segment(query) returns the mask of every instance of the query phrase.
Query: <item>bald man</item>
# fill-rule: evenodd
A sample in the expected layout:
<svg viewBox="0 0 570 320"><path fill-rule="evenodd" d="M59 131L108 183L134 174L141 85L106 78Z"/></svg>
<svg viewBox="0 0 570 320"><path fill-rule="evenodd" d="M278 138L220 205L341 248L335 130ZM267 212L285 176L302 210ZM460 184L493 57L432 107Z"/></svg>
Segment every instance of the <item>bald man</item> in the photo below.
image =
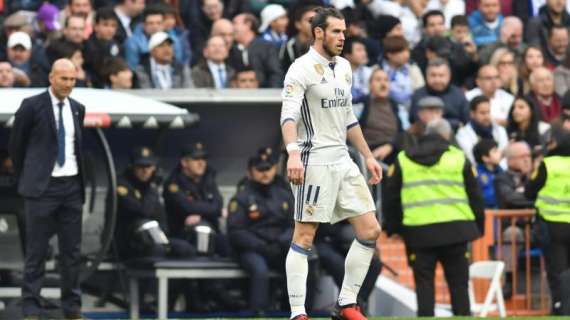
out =
<svg viewBox="0 0 570 320"><path fill-rule="evenodd" d="M540 115L540 120L547 122L550 122L556 119L560 116L562 103L560 97L555 92L553 73L548 69L544 67L539 67L532 72L529 79L531 90L527 97L534 105L538 107Z"/></svg>
<svg viewBox="0 0 570 320"><path fill-rule="evenodd" d="M81 231L82 225L82 208L84 200L84 188L82 158L82 133L85 110L83 105L69 97L75 84L77 71L73 63L67 59L61 59L54 62L49 77L50 86L47 90L37 95L24 99L16 113L10 138L9 150L18 179L18 192L25 200L26 242L24 275L22 289L22 303L24 318L29 319L39 319L41 313L40 294L50 238L56 233L58 237L61 279L61 305L65 319L81 319L81 296L79 284Z"/></svg>
<svg viewBox="0 0 570 320"><path fill-rule="evenodd" d="M228 48L232 47L234 40L234 28L233 24L230 20L226 19L220 19L213 23L211 32L210 37L218 36L222 36L224 39Z"/></svg>

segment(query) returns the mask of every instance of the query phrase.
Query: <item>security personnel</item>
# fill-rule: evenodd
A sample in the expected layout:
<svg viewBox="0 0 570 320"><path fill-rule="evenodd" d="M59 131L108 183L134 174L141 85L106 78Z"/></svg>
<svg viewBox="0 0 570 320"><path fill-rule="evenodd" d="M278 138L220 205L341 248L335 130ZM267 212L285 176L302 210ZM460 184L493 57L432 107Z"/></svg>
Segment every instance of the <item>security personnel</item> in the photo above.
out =
<svg viewBox="0 0 570 320"><path fill-rule="evenodd" d="M552 309L553 314L562 314L562 303L563 299L561 291L562 286L561 273L569 269L570 237L570 154L565 153L546 157L535 172L531 176L529 182L525 188L525 196L531 199L536 199L535 205L538 211L538 224L542 227L537 230L543 230L540 239L545 248L547 275L551 293Z"/></svg>
<svg viewBox="0 0 570 320"><path fill-rule="evenodd" d="M383 200L384 226L388 235L398 234L404 238L409 263L413 270L418 304L418 316L434 316L435 293L434 288L435 267L438 261L443 265L452 303L452 310L455 315L470 315L470 308L468 296L468 243L483 234L484 216L484 202L478 187L474 169L460 149L450 145L449 140L452 133L450 125L446 120L440 119L431 122L427 125L425 135L420 138L418 145L398 154L397 161L389 169L386 184L383 190Z"/></svg>
<svg viewBox="0 0 570 320"><path fill-rule="evenodd" d="M242 184L237 193L229 203L228 232L230 242L238 255L240 264L249 274L249 306L251 310L260 313L267 310L270 301L269 275L270 269L279 271L284 274L283 264L292 236L292 228L291 219L293 212L293 198L288 188L283 187L281 183L275 180L277 168L266 153L258 153L248 160L248 179Z"/></svg>
<svg viewBox="0 0 570 320"><path fill-rule="evenodd" d="M117 179L118 204L117 209L117 220L114 235L114 241L120 258L129 259L149 257L163 257L169 255L180 257L188 257L194 255L194 249L187 241L173 237L168 237L168 246L145 241L146 237L140 229L143 223L154 220L158 222L163 233L167 234L166 217L163 206L160 200L160 195L154 183L157 161L149 147L140 147L134 149L131 154L131 161L129 166Z"/></svg>
<svg viewBox="0 0 570 320"><path fill-rule="evenodd" d="M168 223L171 233L177 237L188 237L188 229L200 224L210 226L217 232L215 252L223 256L228 255L228 246L225 236L219 232L219 219L222 214L223 200L215 180L215 171L208 166L207 159L208 153L204 145L200 141L182 148L181 157L178 165L165 182L163 193L168 219Z"/></svg>

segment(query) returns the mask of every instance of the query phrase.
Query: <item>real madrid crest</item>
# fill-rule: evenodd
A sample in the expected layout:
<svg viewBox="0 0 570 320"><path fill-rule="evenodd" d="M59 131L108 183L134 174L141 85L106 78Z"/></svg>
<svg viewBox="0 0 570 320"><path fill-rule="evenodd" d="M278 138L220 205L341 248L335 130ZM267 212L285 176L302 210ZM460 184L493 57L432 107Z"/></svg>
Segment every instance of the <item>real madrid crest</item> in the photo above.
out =
<svg viewBox="0 0 570 320"><path fill-rule="evenodd" d="M315 213L316 209L317 208L313 205L308 204L305 209L308 215L313 215Z"/></svg>
<svg viewBox="0 0 570 320"><path fill-rule="evenodd" d="M324 69L323 65L319 64L315 64L314 67L315 71L320 75L324 75Z"/></svg>

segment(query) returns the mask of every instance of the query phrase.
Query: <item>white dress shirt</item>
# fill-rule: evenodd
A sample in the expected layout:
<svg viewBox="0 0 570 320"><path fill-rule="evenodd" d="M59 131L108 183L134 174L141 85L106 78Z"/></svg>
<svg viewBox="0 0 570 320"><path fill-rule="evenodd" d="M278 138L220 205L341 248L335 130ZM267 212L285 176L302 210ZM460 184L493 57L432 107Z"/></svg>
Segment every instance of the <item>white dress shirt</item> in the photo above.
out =
<svg viewBox="0 0 570 320"><path fill-rule="evenodd" d="M127 37L131 37L132 33L132 31L130 25L132 18L122 12L123 11L117 10L115 7L114 11L119 19L119 21L125 30L126 32Z"/></svg>
<svg viewBox="0 0 570 320"><path fill-rule="evenodd" d="M64 103L63 110L63 121L65 129L65 162L63 166L59 166L56 160L52 173L52 177L57 177L74 176L78 174L78 167L75 150L75 126L69 99L65 98L62 102ZM59 108L58 104L60 101L53 95L51 87L48 90L52 104L52 108L54 115L56 129L58 130L59 116Z"/></svg>
<svg viewBox="0 0 570 320"><path fill-rule="evenodd" d="M172 74L172 69L171 65L158 64L154 58L151 58L150 61L151 71L151 75L156 88L161 89L170 89L173 87Z"/></svg>
<svg viewBox="0 0 570 320"><path fill-rule="evenodd" d="M211 74L212 74L214 80L215 88L218 89L222 89L227 87L228 80L227 76L227 71L224 63L218 64L210 60L207 60L207 64ZM224 77L224 79L220 79L220 69L222 70Z"/></svg>

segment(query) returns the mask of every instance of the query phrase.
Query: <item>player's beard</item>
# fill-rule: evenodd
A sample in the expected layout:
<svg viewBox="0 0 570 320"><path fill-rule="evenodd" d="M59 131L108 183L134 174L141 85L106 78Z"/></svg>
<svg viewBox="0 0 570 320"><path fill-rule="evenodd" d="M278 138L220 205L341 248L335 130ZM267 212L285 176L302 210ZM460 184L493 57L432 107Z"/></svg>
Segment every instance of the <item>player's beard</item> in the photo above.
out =
<svg viewBox="0 0 570 320"><path fill-rule="evenodd" d="M336 51L335 48L330 48L328 44L326 33L325 32L325 37L323 41L323 48L326 53L331 57L337 56L341 53L334 52Z"/></svg>

